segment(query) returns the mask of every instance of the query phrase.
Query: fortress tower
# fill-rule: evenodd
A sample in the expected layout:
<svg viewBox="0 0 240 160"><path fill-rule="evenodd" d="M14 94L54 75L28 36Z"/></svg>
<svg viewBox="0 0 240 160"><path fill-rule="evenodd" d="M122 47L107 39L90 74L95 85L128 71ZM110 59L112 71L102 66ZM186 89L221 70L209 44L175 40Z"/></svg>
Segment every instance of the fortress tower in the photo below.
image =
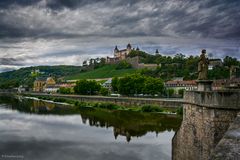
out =
<svg viewBox="0 0 240 160"><path fill-rule="evenodd" d="M114 52L114 58L119 58L117 59L122 60L126 59L127 55L131 52L132 48L131 44L129 43L126 48L126 49L119 50L117 46L115 47Z"/></svg>

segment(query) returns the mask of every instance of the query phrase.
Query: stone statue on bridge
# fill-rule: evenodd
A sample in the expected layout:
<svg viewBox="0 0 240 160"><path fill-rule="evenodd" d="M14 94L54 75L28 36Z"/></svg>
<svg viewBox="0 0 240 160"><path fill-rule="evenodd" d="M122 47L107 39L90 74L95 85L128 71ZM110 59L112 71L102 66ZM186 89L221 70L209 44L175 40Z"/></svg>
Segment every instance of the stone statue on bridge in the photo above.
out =
<svg viewBox="0 0 240 160"><path fill-rule="evenodd" d="M208 78L207 79L208 67L209 61L207 57L206 56L206 51L207 50L203 49L201 54L200 56L200 60L198 64L198 80L207 80Z"/></svg>

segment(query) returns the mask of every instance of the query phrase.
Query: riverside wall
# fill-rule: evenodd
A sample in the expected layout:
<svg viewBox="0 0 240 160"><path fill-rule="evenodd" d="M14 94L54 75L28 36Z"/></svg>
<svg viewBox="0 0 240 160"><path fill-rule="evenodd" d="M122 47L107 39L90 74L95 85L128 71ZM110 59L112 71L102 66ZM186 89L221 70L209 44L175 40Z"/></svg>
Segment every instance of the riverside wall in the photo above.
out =
<svg viewBox="0 0 240 160"><path fill-rule="evenodd" d="M172 108L176 108L182 106L183 104L183 99L171 99L165 98L167 99L151 98L142 98L124 97L115 97L97 96L92 96L74 95L56 94L35 93L34 93L26 93L30 95L42 96L46 96L58 98L62 98L73 99L78 100L82 102L101 102L112 103L125 106L133 106L152 105L156 105L162 107Z"/></svg>

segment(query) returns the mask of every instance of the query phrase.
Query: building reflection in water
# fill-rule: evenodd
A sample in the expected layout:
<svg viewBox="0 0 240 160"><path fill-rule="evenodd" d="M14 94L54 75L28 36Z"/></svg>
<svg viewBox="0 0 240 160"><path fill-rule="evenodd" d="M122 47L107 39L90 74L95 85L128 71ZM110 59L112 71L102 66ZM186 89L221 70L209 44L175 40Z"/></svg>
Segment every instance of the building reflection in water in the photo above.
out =
<svg viewBox="0 0 240 160"><path fill-rule="evenodd" d="M215 147L222 137L224 133L229 127L229 122L232 122L236 116L235 111L228 110L214 109L210 109L208 108L189 105L184 105L184 111L183 120L180 129L176 132L174 137L172 141L172 154L173 160L205 160L209 159L211 153Z"/></svg>
<svg viewBox="0 0 240 160"><path fill-rule="evenodd" d="M113 129L113 135L116 140L118 136L122 136L126 137L126 141L129 142L131 141L132 137L140 137L145 135L149 132L155 132L157 137L157 135L161 132L168 131L176 131L179 127L181 123L181 118L178 117L174 115L170 115L148 114L140 113L121 111L114 112L110 112L95 110L92 111L84 110L80 112L82 118L82 122L86 124L89 123L90 126L101 127L107 128L112 127Z"/></svg>
<svg viewBox="0 0 240 160"><path fill-rule="evenodd" d="M145 135L149 132L155 132L156 136L160 133L166 131L177 131L182 121L181 117L174 115L155 114L135 112L121 111L110 111L102 110L91 108L84 108L76 110L71 106L67 106L56 103L51 103L44 101L39 100L27 99L22 98L21 101L19 99L17 100L11 97L5 98L4 103L9 103L13 104L13 109L17 109L18 111L27 113L44 114L68 115L77 114L81 115L82 123L91 126L105 128L113 128L113 136L116 140L120 136L126 137L126 141L129 142L131 141L132 137L140 137Z"/></svg>
<svg viewBox="0 0 240 160"><path fill-rule="evenodd" d="M38 100L34 100L33 103L32 108L31 106L31 111L36 112L34 113L38 113L40 110L44 111L48 111L53 110L56 106L56 104L54 103L47 103L43 101Z"/></svg>
<svg viewBox="0 0 240 160"><path fill-rule="evenodd" d="M131 138L131 136L129 132L124 129L118 128L114 128L114 136L116 140L119 134L120 135L121 135L126 137L126 141L129 142L130 142Z"/></svg>
<svg viewBox="0 0 240 160"><path fill-rule="evenodd" d="M126 137L126 141L129 142L131 141L132 137L140 137L145 135L149 132L155 132L157 137L159 132L170 131L176 131L179 127L181 123L181 118L175 115L163 115L157 114L141 113L122 111L110 111L99 110L88 108L84 108L76 111L71 107L62 105L55 103L51 103L43 101L35 100L24 99L18 104L13 105L17 106L19 111L41 114L59 114L63 115L74 114L80 114L82 119L82 123L87 125L97 127L106 128L113 127L113 136L116 140L120 136Z"/></svg>

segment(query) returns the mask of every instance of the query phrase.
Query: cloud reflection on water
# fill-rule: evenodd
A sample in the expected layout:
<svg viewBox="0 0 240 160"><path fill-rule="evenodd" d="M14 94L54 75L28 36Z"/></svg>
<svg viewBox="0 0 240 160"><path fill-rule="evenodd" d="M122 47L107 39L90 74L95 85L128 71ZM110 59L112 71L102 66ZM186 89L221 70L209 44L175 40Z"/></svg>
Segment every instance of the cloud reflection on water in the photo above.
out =
<svg viewBox="0 0 240 160"><path fill-rule="evenodd" d="M80 115L61 116L55 115L39 115L22 113L5 108L0 108L0 138L0 154L23 155L26 159L37 160L43 159L47 160L54 159L61 159L65 160L80 159L88 160L101 159L107 160L118 159L145 160L164 159L170 159L171 155L171 139L174 133L173 131L167 131L160 133L157 138L154 132L148 133L140 138L133 137L131 143L127 143L124 137L120 136L117 140L114 139L113 132L113 127L105 128L95 127L91 127L88 125L82 123L82 119Z"/></svg>

